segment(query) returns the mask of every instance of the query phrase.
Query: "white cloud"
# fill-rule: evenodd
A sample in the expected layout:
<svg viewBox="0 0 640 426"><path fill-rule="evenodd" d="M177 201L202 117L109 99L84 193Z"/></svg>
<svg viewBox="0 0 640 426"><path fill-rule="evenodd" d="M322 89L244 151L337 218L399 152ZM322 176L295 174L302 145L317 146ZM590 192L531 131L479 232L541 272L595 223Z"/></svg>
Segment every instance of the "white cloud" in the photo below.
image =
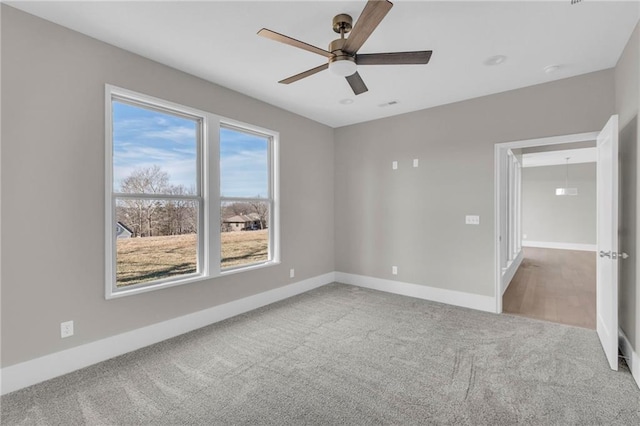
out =
<svg viewBox="0 0 640 426"><path fill-rule="evenodd" d="M138 137L140 139L160 139L172 141L178 143L190 143L195 145L196 137L196 132L195 128L180 126L172 126L159 130L155 129L155 130L142 131Z"/></svg>

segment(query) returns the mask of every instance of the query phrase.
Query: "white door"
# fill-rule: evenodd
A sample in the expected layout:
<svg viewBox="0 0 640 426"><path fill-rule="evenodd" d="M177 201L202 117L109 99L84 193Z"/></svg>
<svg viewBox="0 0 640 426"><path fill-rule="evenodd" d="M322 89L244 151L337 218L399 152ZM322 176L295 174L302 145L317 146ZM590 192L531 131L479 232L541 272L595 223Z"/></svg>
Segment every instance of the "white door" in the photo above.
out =
<svg viewBox="0 0 640 426"><path fill-rule="evenodd" d="M598 252L597 263L597 332L610 366L614 370L618 370L618 221L618 115L613 115L597 137L597 248Z"/></svg>

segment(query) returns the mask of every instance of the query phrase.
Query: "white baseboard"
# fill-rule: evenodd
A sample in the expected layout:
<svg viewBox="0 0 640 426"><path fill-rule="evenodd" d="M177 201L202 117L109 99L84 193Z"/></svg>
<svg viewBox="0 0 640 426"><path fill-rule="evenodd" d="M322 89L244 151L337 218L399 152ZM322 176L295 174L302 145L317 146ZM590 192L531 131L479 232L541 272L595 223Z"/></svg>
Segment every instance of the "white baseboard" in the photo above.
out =
<svg viewBox="0 0 640 426"><path fill-rule="evenodd" d="M640 355L636 352L635 352L628 339L624 332L619 328L619 344L620 350L626 359L628 365L632 375L638 386L640 389Z"/></svg>
<svg viewBox="0 0 640 426"><path fill-rule="evenodd" d="M506 269L503 273L501 279L501 294L504 295L504 293L507 289L516 273L522 262L524 258L524 254L521 249L516 257Z"/></svg>
<svg viewBox="0 0 640 426"><path fill-rule="evenodd" d="M110 337L0 369L1 394L3 395L74 371L141 348L264 306L308 291L335 281L335 273L331 272L221 305L169 320Z"/></svg>
<svg viewBox="0 0 640 426"><path fill-rule="evenodd" d="M593 244L570 243L554 242L544 242L524 240L522 242L522 246L526 247L549 248L554 249L577 250L578 251L597 251L597 245Z"/></svg>
<svg viewBox="0 0 640 426"><path fill-rule="evenodd" d="M340 272L335 272L335 278L337 282L402 295L448 304L468 308L495 313L495 301L494 297L486 296L463 292L432 287L427 286L371 277Z"/></svg>

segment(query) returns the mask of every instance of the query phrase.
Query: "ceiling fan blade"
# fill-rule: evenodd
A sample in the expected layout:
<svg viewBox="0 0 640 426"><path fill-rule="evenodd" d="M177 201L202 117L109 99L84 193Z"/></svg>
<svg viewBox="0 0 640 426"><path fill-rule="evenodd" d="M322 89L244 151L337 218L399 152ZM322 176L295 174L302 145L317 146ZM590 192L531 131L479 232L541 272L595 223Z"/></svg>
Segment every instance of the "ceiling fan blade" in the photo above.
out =
<svg viewBox="0 0 640 426"><path fill-rule="evenodd" d="M357 65L390 65L413 64L427 64L431 57L433 51L416 51L412 52L379 53L373 54L360 54L356 55L356 61Z"/></svg>
<svg viewBox="0 0 640 426"><path fill-rule="evenodd" d="M303 72L290 77L283 80L279 81L279 83L284 84L289 84L295 82L304 78L310 76L326 69L328 69L328 64L324 64L319 66Z"/></svg>
<svg viewBox="0 0 640 426"><path fill-rule="evenodd" d="M345 44L342 50L354 55L365 42L383 19L391 8L393 4L387 0L369 0L349 35Z"/></svg>
<svg viewBox="0 0 640 426"><path fill-rule="evenodd" d="M260 36L267 38L298 48L330 58L334 56L331 52L292 38L282 34L264 28L256 33Z"/></svg>
<svg viewBox="0 0 640 426"><path fill-rule="evenodd" d="M358 72L356 72L352 75L346 77L346 79L356 96L357 95L368 91L368 89Z"/></svg>

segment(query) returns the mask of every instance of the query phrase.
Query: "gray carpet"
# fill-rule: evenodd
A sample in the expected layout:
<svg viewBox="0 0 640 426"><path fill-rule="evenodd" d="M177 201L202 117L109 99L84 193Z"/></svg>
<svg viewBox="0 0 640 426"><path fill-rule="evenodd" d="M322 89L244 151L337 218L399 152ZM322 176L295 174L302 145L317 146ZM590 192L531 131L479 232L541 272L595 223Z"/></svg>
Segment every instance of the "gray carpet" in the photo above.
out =
<svg viewBox="0 0 640 426"><path fill-rule="evenodd" d="M467 424L472 425L551 424L640 424L640 393L627 369L614 373L608 367L594 331L504 315L495 315L338 284L333 284L296 297L2 397L2 424L110 425L133 424L279 424Z"/></svg>

